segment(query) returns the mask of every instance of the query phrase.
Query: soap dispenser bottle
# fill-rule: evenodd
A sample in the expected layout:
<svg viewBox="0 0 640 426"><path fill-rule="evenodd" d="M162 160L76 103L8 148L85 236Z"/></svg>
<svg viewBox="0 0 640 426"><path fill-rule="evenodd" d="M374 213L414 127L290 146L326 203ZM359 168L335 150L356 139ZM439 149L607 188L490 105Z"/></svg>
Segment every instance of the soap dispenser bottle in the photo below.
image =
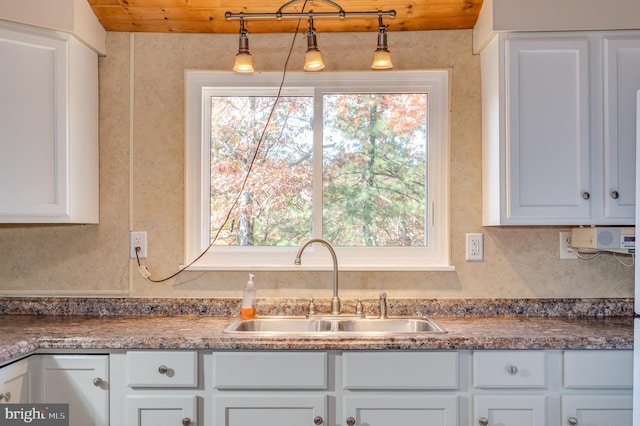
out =
<svg viewBox="0 0 640 426"><path fill-rule="evenodd" d="M256 317L255 300L255 291L253 279L254 275L249 273L249 279L246 286L243 290L243 296L242 305L240 311L240 318L245 319L251 319Z"/></svg>

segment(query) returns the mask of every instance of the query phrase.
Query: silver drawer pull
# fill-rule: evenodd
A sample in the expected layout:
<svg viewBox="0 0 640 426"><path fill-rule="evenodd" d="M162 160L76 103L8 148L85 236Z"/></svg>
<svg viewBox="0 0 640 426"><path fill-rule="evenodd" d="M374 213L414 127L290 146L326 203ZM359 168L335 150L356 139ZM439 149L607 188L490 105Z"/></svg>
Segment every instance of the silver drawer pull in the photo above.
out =
<svg viewBox="0 0 640 426"><path fill-rule="evenodd" d="M98 387L102 387L104 384L105 383L103 379L99 377L97 377L93 379L93 382L94 386Z"/></svg>
<svg viewBox="0 0 640 426"><path fill-rule="evenodd" d="M487 418L485 417L481 417L478 421L479 425L482 426L488 426L489 422Z"/></svg>
<svg viewBox="0 0 640 426"><path fill-rule="evenodd" d="M616 199L620 198L619 197L619 192L615 190L612 190L610 194L611 198Z"/></svg>
<svg viewBox="0 0 640 426"><path fill-rule="evenodd" d="M568 424L572 426L578 425L578 420L574 417L569 417L568 420Z"/></svg>
<svg viewBox="0 0 640 426"><path fill-rule="evenodd" d="M512 375L516 375L518 372L519 371L517 366L513 365L509 365L507 369L508 373Z"/></svg>
<svg viewBox="0 0 640 426"><path fill-rule="evenodd" d="M11 398L11 393L9 392L3 393L5 394L0 393L0 401L2 401L9 402Z"/></svg>
<svg viewBox="0 0 640 426"><path fill-rule="evenodd" d="M163 365L160 365L158 368L158 372L161 374L167 374L169 370L167 366Z"/></svg>
<svg viewBox="0 0 640 426"><path fill-rule="evenodd" d="M356 424L356 420L352 417L348 417L346 420L346 422L347 426L354 426Z"/></svg>
<svg viewBox="0 0 640 426"><path fill-rule="evenodd" d="M182 425L185 426L189 426L193 423L192 422L190 418L184 418L182 421Z"/></svg>
<svg viewBox="0 0 640 426"><path fill-rule="evenodd" d="M314 419L314 424L317 425L322 425L324 422L323 418L320 416L316 416Z"/></svg>

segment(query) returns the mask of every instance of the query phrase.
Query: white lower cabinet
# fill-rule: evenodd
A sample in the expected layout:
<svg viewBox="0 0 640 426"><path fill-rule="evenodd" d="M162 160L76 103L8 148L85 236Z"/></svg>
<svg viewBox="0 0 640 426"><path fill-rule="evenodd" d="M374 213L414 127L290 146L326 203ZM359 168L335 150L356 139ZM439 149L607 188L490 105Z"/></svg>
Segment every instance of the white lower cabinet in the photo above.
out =
<svg viewBox="0 0 640 426"><path fill-rule="evenodd" d="M541 395L479 395L474 397L474 418L476 421L475 425L486 426L490 425L499 426L537 426L545 424L546 414L546 397Z"/></svg>
<svg viewBox="0 0 640 426"><path fill-rule="evenodd" d="M458 415L458 395L435 395L423 393L417 394L409 394L405 392L388 390L371 395L348 395L344 397L344 414L337 424L344 425L380 426L397 425L459 426Z"/></svg>
<svg viewBox="0 0 640 426"><path fill-rule="evenodd" d="M125 425L154 426L163 426L183 425L185 426L196 425L197 399L195 395L162 394L164 395L126 395L125 420Z"/></svg>
<svg viewBox="0 0 640 426"><path fill-rule="evenodd" d="M346 352L342 354L342 363L343 411L336 424L378 426L406 424L410 425L455 426L459 425L458 393L459 389L460 353L447 351L417 352Z"/></svg>
<svg viewBox="0 0 640 426"><path fill-rule="evenodd" d="M297 392L265 392L265 394L249 394L243 393L232 395L223 395L215 397L213 425L236 426L256 425L267 426L292 426L317 425L327 424L327 395L308 395Z"/></svg>
<svg viewBox="0 0 640 426"><path fill-rule="evenodd" d="M111 416L113 420L112 424L120 426L199 426L200 406L204 396L200 365L200 357L198 352L189 350L159 351L142 350L111 354L112 374L111 378L112 386Z"/></svg>
<svg viewBox="0 0 640 426"><path fill-rule="evenodd" d="M28 358L31 380L31 393L30 402L39 403L69 403L69 426L106 426L110 425L109 416L109 355L36 355Z"/></svg>
<svg viewBox="0 0 640 426"><path fill-rule="evenodd" d="M566 351L563 357L563 385L567 392L573 388L589 395L566 394L561 397L562 425L614 426L632 426L632 371L631 367L633 362L631 351Z"/></svg>
<svg viewBox="0 0 640 426"><path fill-rule="evenodd" d="M110 355L35 355L0 369L0 394L9 391L23 402L70 402L71 425L158 426L379 426L411 425L425 426L632 426L632 350L615 350L411 351L235 351L143 350L139 351L112 351Z"/></svg>
<svg viewBox="0 0 640 426"><path fill-rule="evenodd" d="M4 367L0 368L0 404L15 403L23 403L29 401L29 375L28 360L23 359Z"/></svg>

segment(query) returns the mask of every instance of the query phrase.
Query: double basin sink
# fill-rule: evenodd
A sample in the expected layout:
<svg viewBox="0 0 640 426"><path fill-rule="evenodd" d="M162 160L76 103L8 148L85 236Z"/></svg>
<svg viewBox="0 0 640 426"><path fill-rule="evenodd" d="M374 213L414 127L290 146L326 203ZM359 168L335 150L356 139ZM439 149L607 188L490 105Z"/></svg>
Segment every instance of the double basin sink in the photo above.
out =
<svg viewBox="0 0 640 426"><path fill-rule="evenodd" d="M331 335L339 333L349 334L380 335L388 335L410 333L418 334L431 333L444 333L445 330L429 318L370 318L343 316L293 317L281 316L277 317L262 317L245 320L237 319L224 329L225 333L249 334L254 335L287 334L306 334Z"/></svg>

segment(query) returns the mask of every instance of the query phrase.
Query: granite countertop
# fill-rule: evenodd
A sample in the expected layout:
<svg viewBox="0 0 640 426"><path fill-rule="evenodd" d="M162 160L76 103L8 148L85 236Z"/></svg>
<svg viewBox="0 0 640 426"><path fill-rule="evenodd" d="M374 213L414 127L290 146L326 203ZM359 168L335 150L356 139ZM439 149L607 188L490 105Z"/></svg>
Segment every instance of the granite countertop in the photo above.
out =
<svg viewBox="0 0 640 426"><path fill-rule="evenodd" d="M37 302L13 299L9 302L0 298L0 365L39 350L76 350L165 349L246 350L423 350L520 349L633 349L633 316L628 314L633 302L628 299L609 302L599 300L591 304L584 301L561 301L574 308L562 312L538 311L533 316L526 306L531 302L495 301L474 304L494 307L484 311L492 314L483 316L466 302L467 308L451 309L457 315L449 316L438 314L440 307L431 309L432 315L421 311L428 303L422 300L417 314L415 309L405 312L410 303L405 302L390 303L391 315L408 314L421 316L427 314L445 329L447 333L421 334L398 334L391 336L347 336L343 334L253 336L223 333L223 329L236 318L230 315L203 315L198 301L190 301L187 306L198 306L199 313L195 314L189 309L182 309L180 314L156 308L149 310L138 306L138 311L145 314L131 315L118 310L96 315L78 314L82 309L62 311L51 299ZM512 315L502 309L505 303L509 303L509 310L520 314ZM264 306L259 309L259 314L274 314ZM228 311L236 310L237 301L233 300ZM42 306L56 307L45 313L41 312ZM64 306L79 302L65 299ZM217 314L223 313L218 305L215 309ZM587 306L600 306L595 311ZM469 314L459 316L460 310ZM558 306L560 301L549 305Z"/></svg>

